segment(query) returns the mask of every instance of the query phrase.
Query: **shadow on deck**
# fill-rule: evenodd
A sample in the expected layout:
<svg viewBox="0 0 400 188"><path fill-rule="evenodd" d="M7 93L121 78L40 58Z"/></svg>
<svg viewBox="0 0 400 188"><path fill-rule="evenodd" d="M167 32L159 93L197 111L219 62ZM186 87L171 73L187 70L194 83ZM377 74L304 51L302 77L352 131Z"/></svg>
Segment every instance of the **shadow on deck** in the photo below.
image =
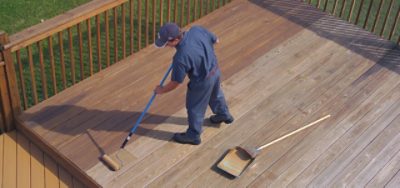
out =
<svg viewBox="0 0 400 188"><path fill-rule="evenodd" d="M310 5L302 4L289 0L280 1L266 0L250 0L250 2L255 4L286 19L312 31L320 36L333 41L350 50L385 67L394 72L400 73L400 50L399 46L392 42L390 42L350 23L345 22L333 16L327 16L325 12L323 12L318 9L310 9Z"/></svg>

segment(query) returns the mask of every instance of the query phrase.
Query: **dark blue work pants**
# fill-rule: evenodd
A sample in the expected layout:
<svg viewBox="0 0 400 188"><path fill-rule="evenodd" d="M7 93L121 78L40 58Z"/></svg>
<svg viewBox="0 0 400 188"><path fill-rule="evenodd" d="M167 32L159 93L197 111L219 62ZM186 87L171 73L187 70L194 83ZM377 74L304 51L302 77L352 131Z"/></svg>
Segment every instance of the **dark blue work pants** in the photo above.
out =
<svg viewBox="0 0 400 188"><path fill-rule="evenodd" d="M203 81L199 82L189 82L186 97L186 106L188 115L188 119L189 127L187 131L188 136L195 138L200 136L202 132L202 128L205 114L208 104L214 114L226 116L230 116L223 92L220 86L220 72L216 71L214 75L210 76Z"/></svg>

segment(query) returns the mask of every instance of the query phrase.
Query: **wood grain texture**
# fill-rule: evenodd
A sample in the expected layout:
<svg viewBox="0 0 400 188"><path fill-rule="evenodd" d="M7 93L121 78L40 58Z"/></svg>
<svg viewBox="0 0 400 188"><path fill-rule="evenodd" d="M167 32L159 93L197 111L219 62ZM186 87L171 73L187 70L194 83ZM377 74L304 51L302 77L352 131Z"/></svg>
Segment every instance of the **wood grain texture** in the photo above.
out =
<svg viewBox="0 0 400 188"><path fill-rule="evenodd" d="M3 159L4 153L4 140L5 134L1 134L0 137L0 157L1 155L0 160L0 185L3 186L4 178L3 176L4 172L4 157Z"/></svg>
<svg viewBox="0 0 400 188"><path fill-rule="evenodd" d="M73 178L79 181L63 168L57 162L47 155L43 153L44 152L33 145L31 140L19 131L14 131L7 133L3 133L0 137L0 183L1 187L16 187L20 188L33 187L73 187L72 180Z"/></svg>
<svg viewBox="0 0 400 188"><path fill-rule="evenodd" d="M347 22L326 14L317 9L293 0L236 0L198 20L194 24L203 25L218 36L221 41L215 48L222 74L222 87L235 121L232 125L212 125L206 119L202 136L202 144L198 146L182 145L171 141L173 133L185 131L187 127L185 103L185 83L173 92L158 96L135 134L124 150L124 164L118 172L111 172L97 158L105 153L116 157L120 151L119 147L129 130L144 108L153 91L170 63L175 50L167 48L160 50L150 46L49 99L27 110L19 118L26 128L45 141L65 159L72 162L100 185L107 187L163 187L258 187L357 186L394 185L398 182L399 134L400 80L399 71L400 54L395 45ZM262 152L239 179L230 179L214 166L227 150L238 145L256 147L264 144L317 119L331 113L331 118L317 126L284 140ZM186 14L194 3L168 1L175 9L173 16L176 21L183 18L178 13ZM60 184L78 186L73 178L58 168ZM149 43L154 32L154 25L150 26L149 20L143 20L142 29L149 31L142 43ZM138 2L147 15L158 12L157 7L149 7L148 2ZM212 8L219 6L221 2L200 1L200 5L211 4L205 7L208 13ZM137 11L139 19L142 13L140 7ZM207 118L212 111L206 111ZM338 12L340 7L335 5Z"/></svg>
<svg viewBox="0 0 400 188"><path fill-rule="evenodd" d="M16 132L9 132L11 133L6 133L4 136L4 140L3 161L3 182L2 186L5 187L16 187L17 185L17 149Z"/></svg>
<svg viewBox="0 0 400 188"><path fill-rule="evenodd" d="M50 36L58 33L70 27L80 23L111 8L119 5L126 2L128 0L100 0L88 3L78 7L63 14L55 17L49 20L44 23L36 25L26 29L25 30L14 35L10 36L11 43L4 47L7 49L10 49L12 52L26 47L31 44L42 40Z"/></svg>
<svg viewBox="0 0 400 188"><path fill-rule="evenodd" d="M30 143L28 139L23 135L19 133L17 135L17 143L18 141L17 150L17 187L23 188L24 187L30 187L31 180L30 161Z"/></svg>

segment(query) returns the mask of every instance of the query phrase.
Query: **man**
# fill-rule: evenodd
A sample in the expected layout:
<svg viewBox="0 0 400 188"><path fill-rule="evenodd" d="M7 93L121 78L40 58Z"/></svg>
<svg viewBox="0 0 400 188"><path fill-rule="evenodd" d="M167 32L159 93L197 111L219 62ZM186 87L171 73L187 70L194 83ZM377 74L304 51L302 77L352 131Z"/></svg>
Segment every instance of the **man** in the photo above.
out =
<svg viewBox="0 0 400 188"><path fill-rule="evenodd" d="M201 142L200 134L202 133L202 128L207 107L209 105L214 115L210 116L210 121L216 124L224 122L228 124L232 123L234 119L229 112L224 96L220 86L220 71L218 67L213 45L219 42L216 36L201 26L194 26L184 33L175 23L167 23L161 27L155 42L156 47L161 48L167 46L176 48L176 52L173 58L172 66L171 81L163 86L157 86L154 91L157 94L161 94L166 93L176 88L183 82L187 74L189 78L189 80L186 96L186 105L189 127L185 133L175 133L173 139L177 142L187 144L199 145Z"/></svg>

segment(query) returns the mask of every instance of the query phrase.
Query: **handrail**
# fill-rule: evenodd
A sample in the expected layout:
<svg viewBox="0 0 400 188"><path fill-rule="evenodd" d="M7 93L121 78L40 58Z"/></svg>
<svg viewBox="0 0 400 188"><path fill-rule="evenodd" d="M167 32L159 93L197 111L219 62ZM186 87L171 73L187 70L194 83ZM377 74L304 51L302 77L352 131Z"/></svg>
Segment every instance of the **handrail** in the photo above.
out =
<svg viewBox="0 0 400 188"><path fill-rule="evenodd" d="M41 23L15 34L10 37L10 43L5 45L5 49L11 48L11 52L14 52L25 47L41 40L45 39L50 36L66 29L88 19L105 11L118 6L128 1L129 0L95 0L88 3L78 7L72 10Z"/></svg>
<svg viewBox="0 0 400 188"><path fill-rule="evenodd" d="M20 91L22 106L24 110L29 108L88 77L104 69L155 41L157 27L161 26L164 20L176 22L179 26L184 26L229 2L229 0L177 0L94 0L51 19L10 36L8 42L4 44L9 64L14 65L17 75L15 87ZM163 14L165 9L169 10L167 14ZM200 9L200 11L191 11ZM174 15L173 19L169 18Z"/></svg>

